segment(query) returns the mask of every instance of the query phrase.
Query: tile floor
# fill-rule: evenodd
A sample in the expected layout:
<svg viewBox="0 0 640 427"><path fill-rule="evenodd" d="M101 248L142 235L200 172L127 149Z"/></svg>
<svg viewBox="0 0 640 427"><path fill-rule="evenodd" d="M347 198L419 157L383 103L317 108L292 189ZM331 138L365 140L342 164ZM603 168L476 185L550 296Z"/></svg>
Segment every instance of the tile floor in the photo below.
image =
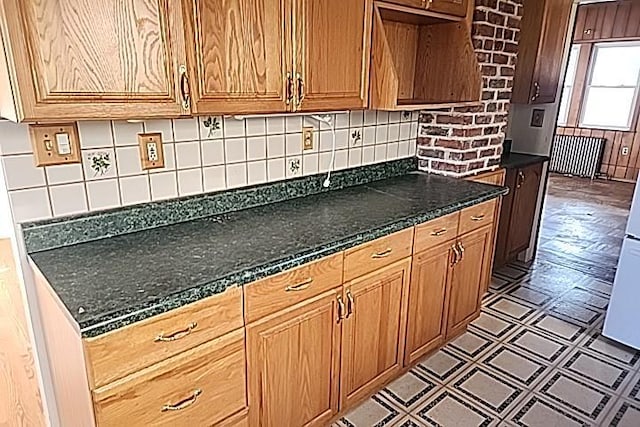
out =
<svg viewBox="0 0 640 427"><path fill-rule="evenodd" d="M610 276L601 277L602 269L573 268L567 263L542 255L533 264L514 263L495 272L490 291L484 299L481 317L470 326L468 332L449 344L339 420L335 425L340 427L399 426L405 427L422 426L464 427L469 426L615 426L640 427L640 352L617 345L601 335L602 328L611 288ZM556 193L545 214L554 211L556 201L566 202ZM549 239L543 227L542 240ZM554 231L562 228L560 224L554 224ZM615 265L601 266L615 269Z"/></svg>

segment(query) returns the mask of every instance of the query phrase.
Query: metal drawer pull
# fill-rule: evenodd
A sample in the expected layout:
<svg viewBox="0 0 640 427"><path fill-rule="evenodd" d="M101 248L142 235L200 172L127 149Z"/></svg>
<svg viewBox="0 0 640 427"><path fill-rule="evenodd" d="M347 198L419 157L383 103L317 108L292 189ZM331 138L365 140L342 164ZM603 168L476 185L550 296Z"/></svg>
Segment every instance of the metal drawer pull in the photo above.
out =
<svg viewBox="0 0 640 427"><path fill-rule="evenodd" d="M192 322L185 329L178 331L168 335L164 335L164 333L162 333L155 338L153 342L170 342L178 340L183 338L189 335L198 325L196 322Z"/></svg>
<svg viewBox="0 0 640 427"><path fill-rule="evenodd" d="M347 319L352 315L354 311L355 305L354 299L349 289L346 293L347 299L347 312L346 317Z"/></svg>
<svg viewBox="0 0 640 427"><path fill-rule="evenodd" d="M442 229L435 231L432 232L431 235L436 237L444 235L448 230L446 228L442 228Z"/></svg>
<svg viewBox="0 0 640 427"><path fill-rule="evenodd" d="M452 252L453 254L451 264L453 266L457 264L459 262L460 254L459 255L457 244L454 244L452 247Z"/></svg>
<svg viewBox="0 0 640 427"><path fill-rule="evenodd" d="M486 216L485 214L480 214L482 215L473 216L472 215L471 220L474 221L478 222L484 220Z"/></svg>
<svg viewBox="0 0 640 427"><path fill-rule="evenodd" d="M371 258L376 259L384 258L389 256L392 252L393 250L390 248L387 249L381 252L375 253L371 255Z"/></svg>
<svg viewBox="0 0 640 427"><path fill-rule="evenodd" d="M337 323L339 323L344 319L345 305L341 296L337 296L338 310L338 316Z"/></svg>
<svg viewBox="0 0 640 427"><path fill-rule="evenodd" d="M313 278L308 278L308 279L298 284L294 285L290 285L285 288L286 293L287 292L291 292L302 291L308 289L313 281Z"/></svg>
<svg viewBox="0 0 640 427"><path fill-rule="evenodd" d="M464 259L465 249L462 243L460 242L458 242L457 246L458 246L460 254L460 258L459 261L462 261Z"/></svg>
<svg viewBox="0 0 640 427"><path fill-rule="evenodd" d="M202 393L202 389L195 389L191 396L181 401L176 404L167 404L163 406L161 412L173 411L177 411L185 409L191 406L196 403L197 399Z"/></svg>

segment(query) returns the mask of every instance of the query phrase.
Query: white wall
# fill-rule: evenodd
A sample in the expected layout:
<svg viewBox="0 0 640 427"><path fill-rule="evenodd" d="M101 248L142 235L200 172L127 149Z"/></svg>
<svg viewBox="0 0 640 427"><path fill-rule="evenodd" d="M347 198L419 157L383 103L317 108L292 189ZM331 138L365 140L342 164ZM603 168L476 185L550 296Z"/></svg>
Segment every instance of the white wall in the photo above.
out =
<svg viewBox="0 0 640 427"><path fill-rule="evenodd" d="M0 161L0 238L7 238L13 235L13 222L10 209L8 195L5 182L4 175L2 167L2 163Z"/></svg>

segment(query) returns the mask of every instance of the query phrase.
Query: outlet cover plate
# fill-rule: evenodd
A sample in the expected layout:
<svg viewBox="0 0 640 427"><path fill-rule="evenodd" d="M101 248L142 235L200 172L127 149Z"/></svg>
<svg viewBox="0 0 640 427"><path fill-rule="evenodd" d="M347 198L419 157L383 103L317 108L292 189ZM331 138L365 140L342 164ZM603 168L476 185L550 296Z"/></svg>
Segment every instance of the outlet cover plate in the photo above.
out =
<svg viewBox="0 0 640 427"><path fill-rule="evenodd" d="M43 124L29 125L30 135L32 143L35 160L38 167L78 163L81 163L81 156L79 135L76 123L62 123L58 124Z"/></svg>
<svg viewBox="0 0 640 427"><path fill-rule="evenodd" d="M162 142L162 133L146 133L144 134L138 134L138 139L140 151L141 164L143 170L156 169L165 167L164 152Z"/></svg>

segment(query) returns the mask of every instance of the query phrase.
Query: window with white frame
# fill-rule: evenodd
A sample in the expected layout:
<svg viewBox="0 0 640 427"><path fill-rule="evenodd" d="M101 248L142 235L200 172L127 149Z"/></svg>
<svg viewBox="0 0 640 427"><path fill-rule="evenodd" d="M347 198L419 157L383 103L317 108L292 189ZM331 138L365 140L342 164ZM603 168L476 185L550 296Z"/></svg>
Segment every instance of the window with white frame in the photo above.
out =
<svg viewBox="0 0 640 427"><path fill-rule="evenodd" d="M596 43L592 56L590 73L588 77L582 109L580 125L585 127L627 130L631 128L638 98L638 91L640 84L640 42Z"/></svg>
<svg viewBox="0 0 640 427"><path fill-rule="evenodd" d="M566 75L562 92L560 105L559 109L558 124L562 126L567 124L570 103L573 93L573 89L575 81L580 50L580 45L577 44L572 46L569 57Z"/></svg>

